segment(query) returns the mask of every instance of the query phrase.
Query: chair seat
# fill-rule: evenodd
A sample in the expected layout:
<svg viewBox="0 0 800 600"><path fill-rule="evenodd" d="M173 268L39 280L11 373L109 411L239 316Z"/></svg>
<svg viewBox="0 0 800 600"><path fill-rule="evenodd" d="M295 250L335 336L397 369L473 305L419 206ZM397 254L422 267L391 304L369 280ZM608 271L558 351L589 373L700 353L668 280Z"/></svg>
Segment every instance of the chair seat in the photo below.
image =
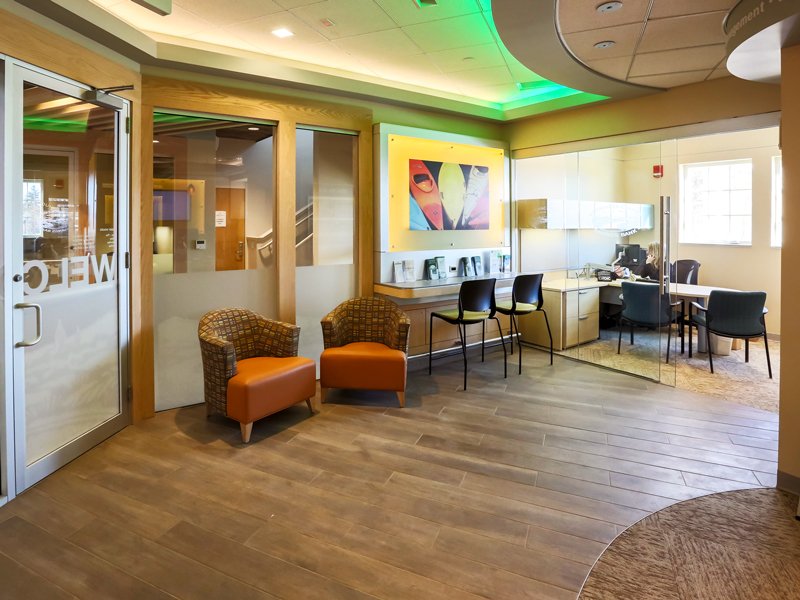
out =
<svg viewBox="0 0 800 600"><path fill-rule="evenodd" d="M404 391L406 386L406 368L407 358L404 352L377 342L353 342L343 346L324 349L320 359L320 384L322 388L357 389Z"/></svg>
<svg viewBox="0 0 800 600"><path fill-rule="evenodd" d="M227 416L243 423L250 423L316 395L316 370L314 360L302 357L256 357L237 361L237 374L228 380L227 395Z"/></svg>
<svg viewBox="0 0 800 600"><path fill-rule="evenodd" d="M515 309L512 308L512 301L510 300L497 302L496 307L497 312L507 315L511 314L513 309L514 314L521 315L529 314L537 310L536 305L518 302L517 301Z"/></svg>
<svg viewBox="0 0 800 600"><path fill-rule="evenodd" d="M464 311L462 320L460 322L458 318L459 314L458 308L439 311L432 313L432 316L442 319L449 323L454 324L459 322L469 324L479 323L488 319L489 317L489 312L469 311Z"/></svg>
<svg viewBox="0 0 800 600"><path fill-rule="evenodd" d="M724 334L717 334L726 337L731 337L742 338L759 337L764 334L764 330L761 329L754 331L744 328L739 329L729 323L728 324ZM691 318L692 323L698 326L706 327L706 314L693 314ZM711 327L711 332L715 333L714 327Z"/></svg>

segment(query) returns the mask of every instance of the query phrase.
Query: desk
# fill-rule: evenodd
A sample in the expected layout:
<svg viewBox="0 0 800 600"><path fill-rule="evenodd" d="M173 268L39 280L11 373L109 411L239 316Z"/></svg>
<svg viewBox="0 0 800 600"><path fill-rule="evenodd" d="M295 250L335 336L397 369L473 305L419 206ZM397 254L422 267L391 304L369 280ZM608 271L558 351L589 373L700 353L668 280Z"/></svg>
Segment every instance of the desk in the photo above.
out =
<svg viewBox="0 0 800 600"><path fill-rule="evenodd" d="M412 282L390 283L376 283L373 288L374 293L386 296L392 299L403 300L426 299L441 299L447 296L458 296L462 281L481 279L496 278L496 292L506 292L510 293L516 273L498 273L489 275L470 277L449 277L444 279L430 280L421 280Z"/></svg>

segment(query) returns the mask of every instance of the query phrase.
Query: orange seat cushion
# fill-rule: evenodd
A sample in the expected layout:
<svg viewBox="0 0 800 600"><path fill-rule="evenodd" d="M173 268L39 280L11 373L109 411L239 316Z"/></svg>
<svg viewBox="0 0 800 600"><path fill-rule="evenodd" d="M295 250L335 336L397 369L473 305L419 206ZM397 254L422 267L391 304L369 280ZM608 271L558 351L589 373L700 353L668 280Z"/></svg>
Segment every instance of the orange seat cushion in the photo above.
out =
<svg viewBox="0 0 800 600"><path fill-rule="evenodd" d="M299 402L316 396L316 368L313 360L302 357L256 357L237 361L237 374L228 380L227 391L227 416L243 423L249 423L288 407Z"/></svg>
<svg viewBox="0 0 800 600"><path fill-rule="evenodd" d="M404 352L376 342L354 342L341 347L329 348L323 351L320 361L320 386L326 388L362 389L377 390L404 391L406 386L406 370L407 358Z"/></svg>

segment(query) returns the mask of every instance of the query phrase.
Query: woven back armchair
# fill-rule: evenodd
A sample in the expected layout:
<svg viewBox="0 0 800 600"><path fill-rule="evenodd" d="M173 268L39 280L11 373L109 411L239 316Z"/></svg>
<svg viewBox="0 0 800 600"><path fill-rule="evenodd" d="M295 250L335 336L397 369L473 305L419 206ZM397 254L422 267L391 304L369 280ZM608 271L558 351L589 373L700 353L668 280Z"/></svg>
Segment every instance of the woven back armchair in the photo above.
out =
<svg viewBox="0 0 800 600"><path fill-rule="evenodd" d="M254 421L301 401L306 401L313 413L312 400L316 393L315 364L311 359L297 357L300 331L298 326L269 319L246 309L229 308L212 311L203 316L198 327L204 374L204 395L208 415L218 413L240 421L243 441L249 441L250 433Z"/></svg>
<svg viewBox="0 0 800 600"><path fill-rule="evenodd" d="M324 348L320 361L320 376L321 398L324 403L327 388L380 390L395 391L401 407L404 406L410 322L410 318L391 301L376 297L363 297L344 301L321 320Z"/></svg>
<svg viewBox="0 0 800 600"><path fill-rule="evenodd" d="M323 334L324 348L340 347L353 342L377 342L406 353L408 352L408 335L410 327L410 319L397 305L390 301L377 297L363 297L344 301L321 320Z"/></svg>

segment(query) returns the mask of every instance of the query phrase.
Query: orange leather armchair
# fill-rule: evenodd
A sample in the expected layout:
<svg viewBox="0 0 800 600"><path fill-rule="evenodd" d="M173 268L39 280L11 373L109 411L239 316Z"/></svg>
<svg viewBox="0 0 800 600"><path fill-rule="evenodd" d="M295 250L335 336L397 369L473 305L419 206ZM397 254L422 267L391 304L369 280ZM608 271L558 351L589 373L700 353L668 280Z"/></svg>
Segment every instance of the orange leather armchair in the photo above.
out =
<svg viewBox="0 0 800 600"><path fill-rule="evenodd" d="M323 333L324 349L320 359L320 382L322 403L328 388L383 390L396 392L401 408L405 404L408 340L410 320L393 302L377 297L350 299L339 305L321 321Z"/></svg>
<svg viewBox="0 0 800 600"><path fill-rule="evenodd" d="M209 312L202 317L198 329L204 372L204 392L207 414L219 413L240 422L242 442L249 443L253 422L302 401L314 412L312 400L316 394L316 368L313 360L297 356L300 330L298 326L271 320L245 309L222 309Z"/></svg>

